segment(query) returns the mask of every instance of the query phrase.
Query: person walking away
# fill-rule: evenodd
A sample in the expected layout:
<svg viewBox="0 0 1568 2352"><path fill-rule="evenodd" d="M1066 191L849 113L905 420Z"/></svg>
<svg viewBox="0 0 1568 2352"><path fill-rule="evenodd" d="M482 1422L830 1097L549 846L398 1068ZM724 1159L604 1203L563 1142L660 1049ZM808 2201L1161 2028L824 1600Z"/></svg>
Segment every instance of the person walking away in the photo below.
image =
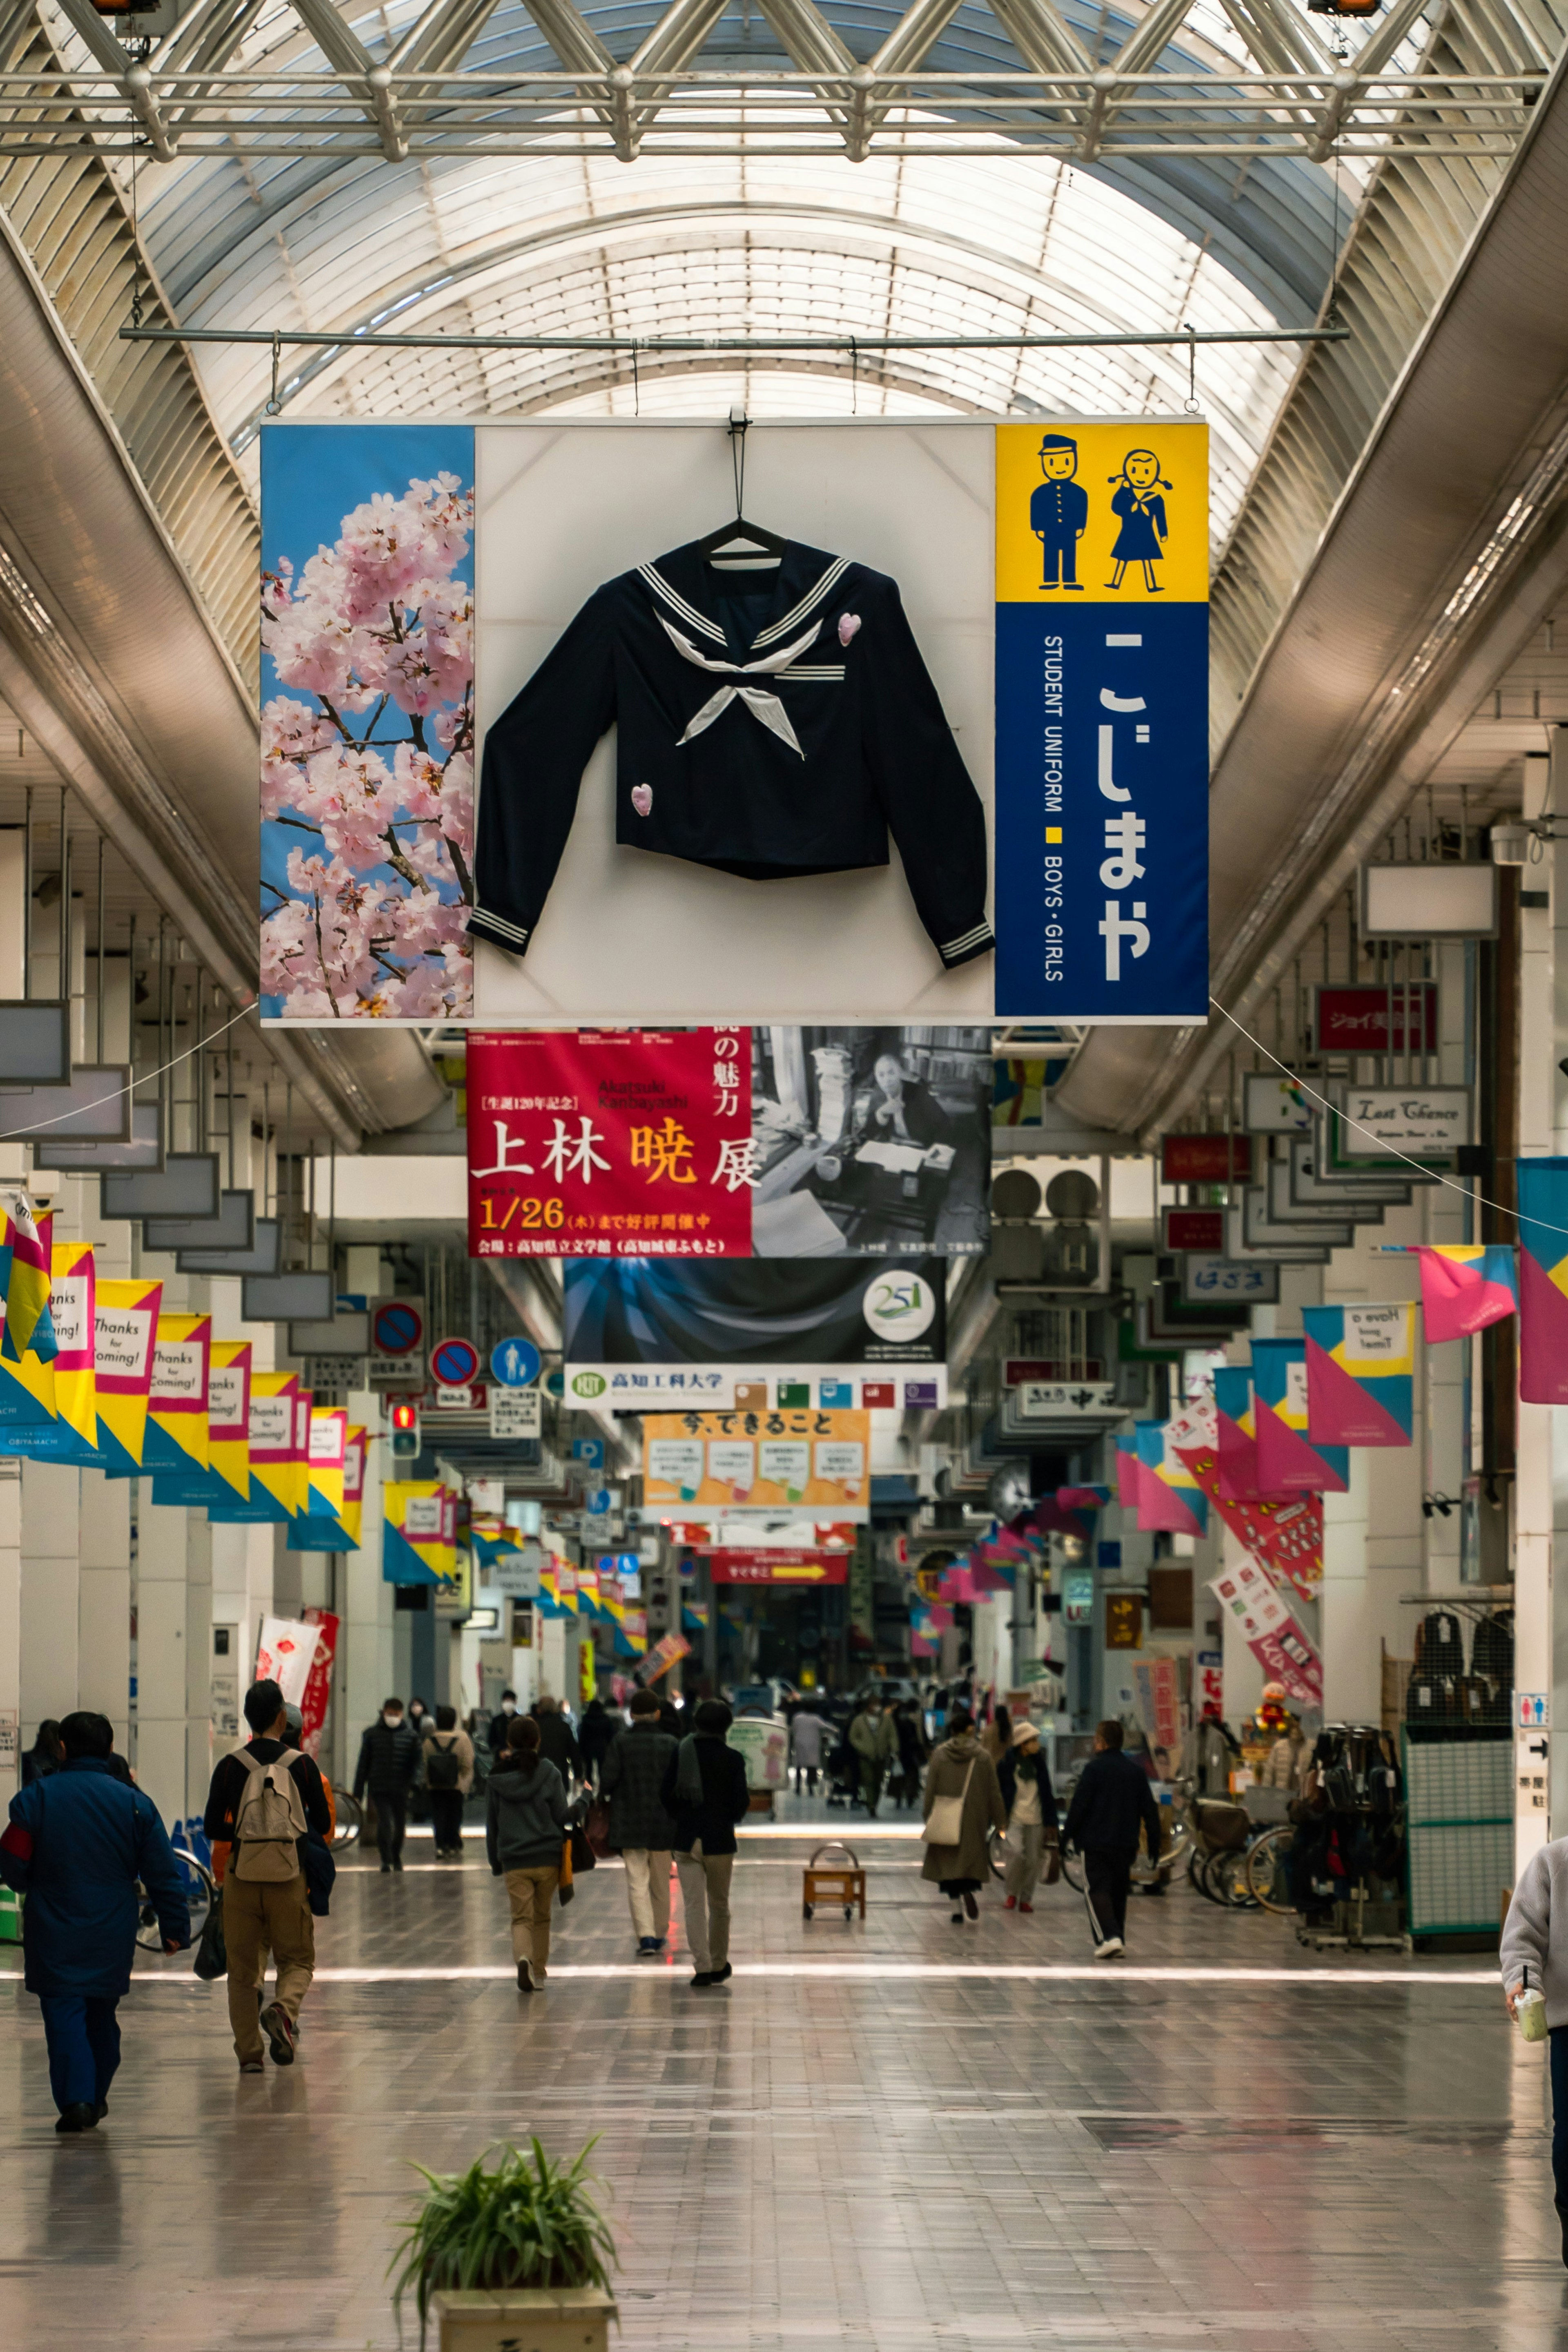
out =
<svg viewBox="0 0 1568 2352"><path fill-rule="evenodd" d="M1115 1958L1124 1952L1126 1906L1141 1831L1146 1838L1151 1861L1159 1861L1162 1830L1160 1811L1147 1774L1123 1751L1123 1726L1110 1718L1097 1727L1093 1754L1084 1769L1072 1797L1063 1833L1064 1842L1084 1854L1086 1902L1098 1959Z"/></svg>
<svg viewBox="0 0 1568 2352"><path fill-rule="evenodd" d="M130 1987L140 1908L138 1881L156 1911L163 1950L171 1953L189 1947L190 1921L184 1883L156 1809L148 1798L118 1780L108 1768L114 1735L106 1717L76 1711L59 1725L59 1768L30 1781L11 1800L8 1824L0 1839L0 1878L24 1896L24 1988L38 1998L43 2017L51 2091L58 2109L57 2131L67 2135L94 2128L104 2117L121 2046L116 2005Z"/></svg>
<svg viewBox="0 0 1568 2352"><path fill-rule="evenodd" d="M677 1827L662 1799L663 1782L679 1745L661 1727L660 1701L651 1689L638 1689L630 1700L631 1727L621 1731L605 1757L600 1771L600 1793L608 1802L610 1843L624 1858L628 1905L640 1958L655 1956L666 1947L669 1927L671 1860Z"/></svg>
<svg viewBox="0 0 1568 2352"><path fill-rule="evenodd" d="M811 1793L816 1793L818 1772L821 1767L823 1741L829 1727L813 1706L807 1703L795 1717L790 1728L790 1757L795 1774L796 1793L802 1793L803 1783Z"/></svg>
<svg viewBox="0 0 1568 2352"><path fill-rule="evenodd" d="M487 1793L486 1845L492 1875L504 1876L510 1909L511 1941L519 1990L532 1992L546 1981L551 1945L551 1906L558 1888L569 1808L563 1775L541 1752L540 1724L532 1717L515 1717L509 1733L507 1755L490 1777Z"/></svg>
<svg viewBox="0 0 1568 2352"><path fill-rule="evenodd" d="M65 1757L60 1724L52 1718L40 1721L34 1745L21 1756L21 1785L26 1788L35 1780L51 1776L61 1769Z"/></svg>
<svg viewBox="0 0 1568 2352"><path fill-rule="evenodd" d="M584 1755L569 1717L558 1700L546 1695L537 1701L535 1716L540 1730L540 1751L544 1759L553 1764L565 1784L585 1779Z"/></svg>
<svg viewBox="0 0 1568 2352"><path fill-rule="evenodd" d="M464 1801L473 1787L475 1762L473 1744L466 1733L457 1727L456 1709L448 1705L437 1707L434 1724L424 1743L425 1782L429 1795L437 1861L461 1858Z"/></svg>
<svg viewBox="0 0 1568 2352"><path fill-rule="evenodd" d="M509 1688L503 1691L500 1709L489 1719L488 1743L495 1758L499 1759L506 1753L510 1727L518 1711L515 1692Z"/></svg>
<svg viewBox="0 0 1568 2352"><path fill-rule="evenodd" d="M263 1680L247 1690L242 1712L253 1736L245 1748L221 1759L213 1774L202 1826L212 1845L214 1874L224 1890L223 1919L227 1958L228 2007L237 2061L244 2074L264 2071L263 2032L276 2064L293 2063L299 2014L314 1969L314 1934L305 1856L311 1832L329 1840L333 1818L318 1766L287 1744L288 1720L281 1689L275 1680ZM264 1979L268 1952L278 1964L275 2000L258 2013L256 1995Z"/></svg>
<svg viewBox="0 0 1568 2352"><path fill-rule="evenodd" d="M660 1801L675 1822L675 1856L682 1894L688 1942L695 1966L691 1984L696 1990L726 1981L733 1973L729 1958L731 1882L737 1844L735 1828L750 1811L750 1792L743 1759L726 1743L732 1713L724 1702L708 1698L697 1706L692 1735L679 1743L676 1755L668 1761Z"/></svg>
<svg viewBox="0 0 1568 2352"><path fill-rule="evenodd" d="M1058 1873L1058 1811L1047 1761L1037 1726L1026 1720L1015 1726L1011 1748L1002 1759L997 1776L1007 1811L1006 1839L1012 1851L1005 1875L1005 1908L1032 1913L1033 1898L1049 1845L1053 1861L1052 1879Z"/></svg>
<svg viewBox="0 0 1568 2352"><path fill-rule="evenodd" d="M625 1726L620 1717L606 1709L596 1695L586 1706L577 1735L584 1768L584 1778L602 1789L601 1772L605 1759Z"/></svg>
<svg viewBox="0 0 1568 2352"><path fill-rule="evenodd" d="M929 1750L916 1700L905 1700L895 1709L894 1727L898 1748L898 1782L897 1801L902 1808L912 1808L920 1796L921 1778Z"/></svg>
<svg viewBox="0 0 1568 2352"><path fill-rule="evenodd" d="M984 1751L967 1709L954 1706L947 1715L945 1740L934 1750L926 1774L924 1794L926 1853L921 1874L925 1881L937 1883L952 1905L952 1924L978 1920L977 1892L989 1874L988 1831L1005 1831L1007 1817L994 1765ZM950 1822L954 1836L933 1837L933 1827L947 1831Z"/></svg>
<svg viewBox="0 0 1568 2352"><path fill-rule="evenodd" d="M874 1698L868 1700L850 1724L849 1741L858 1761L861 1799L868 1818L875 1818L887 1768L897 1753L897 1744L890 1714Z"/></svg>
<svg viewBox="0 0 1568 2352"><path fill-rule="evenodd" d="M1509 1904L1501 1933L1500 1965L1509 2014L1517 2021L1520 1999L1526 1990L1544 1996L1552 2112L1551 2156L1563 2264L1568 2268L1568 1836L1551 1841L1532 1855L1519 1878ZM1565 1923L1552 1951L1552 1931L1554 1919Z"/></svg>
<svg viewBox="0 0 1568 2352"><path fill-rule="evenodd" d="M1011 1749L1014 1729L1009 1709L1002 1703L994 1707L991 1720L984 1727L980 1735L982 1746L994 1766L999 1767L1002 1759Z"/></svg>
<svg viewBox="0 0 1568 2352"><path fill-rule="evenodd" d="M384 1703L381 1717L363 1733L352 1791L357 1801L368 1790L375 1806L382 1873L402 1871L408 1795L421 1760L419 1742L405 1721L401 1700L393 1696Z"/></svg>

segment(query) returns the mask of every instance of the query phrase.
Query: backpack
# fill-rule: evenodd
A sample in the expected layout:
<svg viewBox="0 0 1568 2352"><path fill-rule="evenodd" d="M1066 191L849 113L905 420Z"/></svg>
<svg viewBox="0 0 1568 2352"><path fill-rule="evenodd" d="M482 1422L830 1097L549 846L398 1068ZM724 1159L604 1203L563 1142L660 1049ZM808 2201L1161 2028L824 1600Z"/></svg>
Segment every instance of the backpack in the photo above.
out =
<svg viewBox="0 0 1568 2352"><path fill-rule="evenodd" d="M300 1871L297 1842L308 1834L308 1825L299 1789L290 1769L300 1753L287 1749L267 1765L244 1751L237 1758L249 1775L236 1807L233 1841L238 1851L234 1865L236 1876L243 1881L279 1883L294 1878Z"/></svg>
<svg viewBox="0 0 1568 2352"><path fill-rule="evenodd" d="M460 1763L455 1747L455 1735L446 1735L454 1744L449 1746L442 1746L437 1738L432 1738L431 1751L426 1760L426 1780L428 1790L439 1792L449 1792L457 1790L461 1778Z"/></svg>

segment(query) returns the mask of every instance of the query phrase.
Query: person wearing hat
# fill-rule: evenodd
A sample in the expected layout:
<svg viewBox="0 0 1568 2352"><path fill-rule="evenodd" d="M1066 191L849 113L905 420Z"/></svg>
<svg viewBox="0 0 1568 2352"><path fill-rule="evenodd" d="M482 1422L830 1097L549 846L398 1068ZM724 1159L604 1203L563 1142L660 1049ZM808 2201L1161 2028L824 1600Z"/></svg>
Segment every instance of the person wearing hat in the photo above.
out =
<svg viewBox="0 0 1568 2352"><path fill-rule="evenodd" d="M1014 1727L1009 1747L998 1762L998 1777L1008 1816L1006 1836L1011 1853L1006 1871L1005 1908L1030 1914L1048 1845L1051 1854L1047 1884L1054 1883L1059 1873L1058 1811L1047 1760L1036 1725L1025 1719Z"/></svg>
<svg viewBox="0 0 1568 2352"><path fill-rule="evenodd" d="M1089 509L1088 492L1074 478L1078 463L1078 444L1068 436L1048 432L1040 442L1039 458L1044 480L1030 495L1030 527L1042 546L1042 590L1084 593L1076 577L1077 545L1087 526Z"/></svg>

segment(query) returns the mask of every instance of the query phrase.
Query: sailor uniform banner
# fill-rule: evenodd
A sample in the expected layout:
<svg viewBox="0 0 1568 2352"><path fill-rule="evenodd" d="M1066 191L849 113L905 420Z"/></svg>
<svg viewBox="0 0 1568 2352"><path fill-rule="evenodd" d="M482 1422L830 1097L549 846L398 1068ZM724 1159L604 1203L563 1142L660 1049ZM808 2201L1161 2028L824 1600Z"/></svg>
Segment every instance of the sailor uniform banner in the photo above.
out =
<svg viewBox="0 0 1568 2352"><path fill-rule="evenodd" d="M1304 1339L1254 1338L1251 1344L1258 1488L1264 1494L1349 1491L1348 1448L1338 1444L1316 1445L1309 1437L1310 1413Z"/></svg>
<svg viewBox="0 0 1568 2352"><path fill-rule="evenodd" d="M1083 423L1075 418L999 426L996 436L996 1013L1102 1023L1194 1024L1207 1021L1208 550L1207 426L1194 422Z"/></svg>
<svg viewBox="0 0 1568 2352"><path fill-rule="evenodd" d="M917 910L942 966L950 970L992 950L986 908L988 856L984 814L892 580L847 556L787 541L777 567L723 570L694 541L609 580L589 600L485 739L472 931L521 958L527 953L568 841L584 771L600 737L617 727L615 839L623 847L689 861L750 882L779 881L887 865L891 835Z"/></svg>
<svg viewBox="0 0 1568 2352"><path fill-rule="evenodd" d="M1520 1245L1520 1396L1523 1402L1554 1404L1568 1403L1568 1159L1542 1157L1516 1160Z"/></svg>
<svg viewBox="0 0 1568 2352"><path fill-rule="evenodd" d="M1382 1306L1303 1307L1310 1437L1314 1445L1406 1446L1412 1444L1415 1307L1402 1303Z"/></svg>
<svg viewBox="0 0 1568 2352"><path fill-rule="evenodd" d="M1425 1337L1430 1345L1468 1337L1517 1312L1519 1287L1515 1248L1507 1244L1409 1244L1419 1259Z"/></svg>

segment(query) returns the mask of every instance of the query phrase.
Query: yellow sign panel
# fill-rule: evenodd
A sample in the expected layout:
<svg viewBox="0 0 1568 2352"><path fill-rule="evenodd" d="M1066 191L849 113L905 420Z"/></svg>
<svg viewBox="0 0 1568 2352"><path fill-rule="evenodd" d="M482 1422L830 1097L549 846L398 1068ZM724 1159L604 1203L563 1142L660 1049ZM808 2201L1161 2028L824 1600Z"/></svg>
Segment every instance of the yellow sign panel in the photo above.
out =
<svg viewBox="0 0 1568 2352"><path fill-rule="evenodd" d="M723 1506L801 1506L839 1511L869 1506L869 1414L863 1411L798 1410L644 1415L644 1497L647 1507L666 1507L697 1504Z"/></svg>
<svg viewBox="0 0 1568 2352"><path fill-rule="evenodd" d="M1084 424L1069 419L1001 425L996 430L996 598L999 603L1037 604L1143 604L1152 594L1174 603L1205 603L1208 594L1208 426L1187 419Z"/></svg>

